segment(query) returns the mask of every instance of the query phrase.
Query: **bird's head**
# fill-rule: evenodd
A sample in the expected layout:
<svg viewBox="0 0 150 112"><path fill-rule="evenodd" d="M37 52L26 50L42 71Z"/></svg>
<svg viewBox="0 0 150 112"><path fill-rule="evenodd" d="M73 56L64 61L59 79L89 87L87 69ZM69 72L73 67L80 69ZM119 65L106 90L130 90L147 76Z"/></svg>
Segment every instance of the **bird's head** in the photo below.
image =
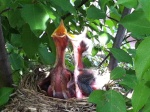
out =
<svg viewBox="0 0 150 112"><path fill-rule="evenodd" d="M63 20L61 20L60 25L59 24L58 28L56 28L54 32L53 32L51 36L54 38L55 37L59 37L63 38L65 35L66 37L67 31L64 25Z"/></svg>

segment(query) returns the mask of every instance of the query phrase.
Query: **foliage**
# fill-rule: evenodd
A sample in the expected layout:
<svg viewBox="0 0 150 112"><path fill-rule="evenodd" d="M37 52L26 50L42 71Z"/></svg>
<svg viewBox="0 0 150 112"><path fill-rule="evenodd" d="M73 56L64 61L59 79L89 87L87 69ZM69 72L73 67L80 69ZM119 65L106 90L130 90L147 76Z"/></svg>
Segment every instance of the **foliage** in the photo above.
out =
<svg viewBox="0 0 150 112"><path fill-rule="evenodd" d="M14 74L12 74L15 84L18 84L21 75L25 74L28 71L33 68L37 65L46 65L53 66L55 61L55 46L51 37L51 35L54 30L58 25L61 19L63 19L68 32L79 33L83 30L84 26L86 26L90 29L87 33L88 37L93 43L92 55L84 59L86 66L93 66L102 69L108 66L110 52L118 61L118 67L113 70L110 75L111 80L123 88L123 93L121 94L116 90L110 87L108 91L97 90L92 93L89 98L89 102L94 102L97 106L97 111L104 112L124 112L129 111L136 112L140 111L147 112L150 110L150 101L149 103L150 96L149 92L150 84L149 85L150 79L149 75L150 63L149 65L150 57L150 53L149 49L150 41L149 37L150 33L150 14L149 8L150 2L146 0L119 0L115 2L111 0L99 0L95 1L89 0L63 0L63 2L60 0L0 0L0 15L2 23L3 33L5 39L7 52L8 52L12 70ZM113 44L115 40L114 38L117 32L119 24L123 25L127 30L120 48L114 48ZM0 96L6 95L5 99L0 97L0 105L4 105L8 100L11 91L13 90L5 87L0 89ZM69 47L66 56L66 63L67 67L73 70L72 55L72 51ZM121 18L124 7L132 8L132 13ZM133 37L136 44L136 48L131 48L128 38L131 36ZM126 94L133 91L133 97L128 98ZM97 55L100 53L102 56Z"/></svg>
<svg viewBox="0 0 150 112"><path fill-rule="evenodd" d="M7 103L9 99L11 93L12 93L14 89L12 88L6 87L2 87L4 88L0 88L0 107Z"/></svg>

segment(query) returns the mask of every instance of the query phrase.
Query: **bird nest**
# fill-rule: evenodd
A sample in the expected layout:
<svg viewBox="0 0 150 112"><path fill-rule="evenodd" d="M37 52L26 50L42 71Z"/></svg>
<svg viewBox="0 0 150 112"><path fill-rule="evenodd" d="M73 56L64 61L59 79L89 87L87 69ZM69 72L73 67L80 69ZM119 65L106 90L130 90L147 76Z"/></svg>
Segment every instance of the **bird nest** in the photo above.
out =
<svg viewBox="0 0 150 112"><path fill-rule="evenodd" d="M73 98L67 99L60 99L47 96L46 96L44 91L40 90L37 84L45 77L44 72L39 72L39 71L37 72L33 72L28 74L23 77L18 87L15 92L11 98L11 100L8 105L6 105L4 110L1 112L94 112L96 111L95 106L94 104L88 102L87 99L88 98L80 99Z"/></svg>

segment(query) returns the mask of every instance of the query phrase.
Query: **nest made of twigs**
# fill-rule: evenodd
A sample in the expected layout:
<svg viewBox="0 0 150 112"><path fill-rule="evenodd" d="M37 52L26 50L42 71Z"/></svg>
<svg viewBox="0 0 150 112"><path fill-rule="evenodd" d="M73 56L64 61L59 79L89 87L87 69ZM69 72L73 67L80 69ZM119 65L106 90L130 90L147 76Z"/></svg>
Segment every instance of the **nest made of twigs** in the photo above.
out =
<svg viewBox="0 0 150 112"><path fill-rule="evenodd" d="M88 102L87 99L88 98L82 99L80 100L75 98L67 99L60 99L46 96L39 88L37 85L39 81L40 81L43 79L44 73L41 72L39 73L32 72L24 76L20 83L19 87L16 89L15 93L11 99L10 103L7 105L6 106L4 110L1 111L4 112L94 112L96 111L95 106L94 104Z"/></svg>

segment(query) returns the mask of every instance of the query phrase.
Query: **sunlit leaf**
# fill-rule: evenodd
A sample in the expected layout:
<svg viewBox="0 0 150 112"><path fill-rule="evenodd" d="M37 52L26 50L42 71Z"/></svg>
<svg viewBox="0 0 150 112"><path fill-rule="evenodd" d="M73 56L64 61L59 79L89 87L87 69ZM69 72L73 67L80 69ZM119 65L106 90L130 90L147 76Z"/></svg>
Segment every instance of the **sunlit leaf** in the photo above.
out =
<svg viewBox="0 0 150 112"><path fill-rule="evenodd" d="M133 33L140 35L149 35L150 33L150 24L149 26L150 22L150 21L148 21L144 14L145 13L141 10L137 10L139 11L135 11L131 14L126 16L121 20L121 24L126 28L127 28L127 30L132 32Z"/></svg>
<svg viewBox="0 0 150 112"><path fill-rule="evenodd" d="M138 4L138 0L118 0L117 3L117 4L121 4L128 8L136 8Z"/></svg>
<svg viewBox="0 0 150 112"><path fill-rule="evenodd" d="M134 111L134 112L138 112L145 104L148 100L148 99L150 96L150 88L145 85L145 84L141 82L135 87L134 92L132 97L132 101L131 99L133 107Z"/></svg>
<svg viewBox="0 0 150 112"><path fill-rule="evenodd" d="M141 43L138 47L136 52L135 63L135 68L136 74L138 79L142 79L142 77L146 71L147 72L150 68L150 62L149 64L150 60L150 52L149 48L150 44L150 37L147 38L141 42Z"/></svg>
<svg viewBox="0 0 150 112"><path fill-rule="evenodd" d="M143 12L144 10L145 15L150 22L150 10L149 6L150 2L149 0L139 0L139 3L142 7Z"/></svg>
<svg viewBox="0 0 150 112"><path fill-rule="evenodd" d="M49 19L49 15L48 14L43 7L39 4L27 4L26 6L25 4L21 11L21 15L23 19L27 22L32 30L37 30L35 29L44 30L46 29L46 24L45 24L48 19Z"/></svg>

